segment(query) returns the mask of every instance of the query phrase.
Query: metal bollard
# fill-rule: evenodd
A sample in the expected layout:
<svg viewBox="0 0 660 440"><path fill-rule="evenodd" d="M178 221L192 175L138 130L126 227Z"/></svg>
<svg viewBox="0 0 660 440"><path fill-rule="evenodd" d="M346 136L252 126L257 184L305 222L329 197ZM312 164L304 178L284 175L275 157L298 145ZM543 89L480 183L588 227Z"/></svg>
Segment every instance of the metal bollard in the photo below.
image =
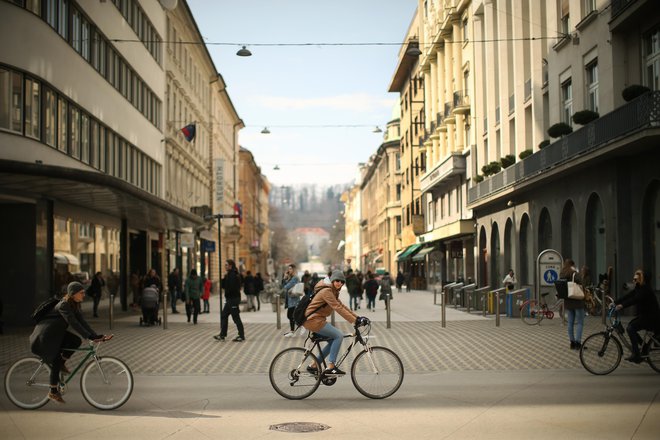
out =
<svg viewBox="0 0 660 440"><path fill-rule="evenodd" d="M167 312L167 308L169 293L169 291L165 291L163 295L163 302L162 307L163 305L163 328L164 330L168 328Z"/></svg>
<svg viewBox="0 0 660 440"><path fill-rule="evenodd" d="M390 294L386 294L386 300L385 298L386 306L386 319L387 323L386 328L391 328L391 318L390 314L391 312L390 305L391 307L390 298Z"/></svg>
<svg viewBox="0 0 660 440"><path fill-rule="evenodd" d="M436 305L437 305L437 292L438 294L437 289L438 291L437 286L434 286L433 293L434 291L434 300L433 304Z"/></svg>
<svg viewBox="0 0 660 440"><path fill-rule="evenodd" d="M114 294L111 294L110 296L109 315L109 328L112 329L113 327L113 321L114 315L113 311L114 305Z"/></svg>
<svg viewBox="0 0 660 440"><path fill-rule="evenodd" d="M446 296L445 291L441 292L441 327L444 328L446 327Z"/></svg>
<svg viewBox="0 0 660 440"><path fill-rule="evenodd" d="M495 308L496 320L496 327L500 327L500 294L499 290L495 292L496 298Z"/></svg>
<svg viewBox="0 0 660 440"><path fill-rule="evenodd" d="M486 317L488 306L488 297L490 293L491 292L485 292L483 294L482 292L482 297L481 301L482 303L482 316Z"/></svg>
<svg viewBox="0 0 660 440"><path fill-rule="evenodd" d="M276 295L276 325L278 330L281 329L281 298L279 294Z"/></svg>

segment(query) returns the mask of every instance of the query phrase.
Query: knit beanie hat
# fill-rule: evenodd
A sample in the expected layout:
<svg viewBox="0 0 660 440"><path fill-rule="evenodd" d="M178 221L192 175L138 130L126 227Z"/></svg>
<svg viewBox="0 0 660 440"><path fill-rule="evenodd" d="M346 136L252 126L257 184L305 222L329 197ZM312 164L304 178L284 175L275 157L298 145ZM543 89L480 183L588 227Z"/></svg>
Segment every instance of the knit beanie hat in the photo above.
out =
<svg viewBox="0 0 660 440"><path fill-rule="evenodd" d="M345 283L346 280L344 275L342 271L340 270L336 270L332 272L330 279L331 282L336 281L341 281Z"/></svg>
<svg viewBox="0 0 660 440"><path fill-rule="evenodd" d="M81 290L85 290L84 286L79 282L73 282L69 283L67 287L67 293L70 297L71 296L81 291Z"/></svg>

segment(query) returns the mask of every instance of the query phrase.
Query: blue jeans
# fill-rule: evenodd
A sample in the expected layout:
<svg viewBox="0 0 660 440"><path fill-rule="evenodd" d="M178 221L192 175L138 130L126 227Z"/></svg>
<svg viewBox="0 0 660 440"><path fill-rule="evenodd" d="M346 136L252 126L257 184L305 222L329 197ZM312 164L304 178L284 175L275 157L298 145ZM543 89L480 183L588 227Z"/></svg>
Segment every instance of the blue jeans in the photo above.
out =
<svg viewBox="0 0 660 440"><path fill-rule="evenodd" d="M579 309L573 309L575 310L568 309L566 310L567 314L568 334L570 341L580 343L582 338L583 327L585 315L585 311L584 307ZM576 328L574 333L574 324L576 324Z"/></svg>
<svg viewBox="0 0 660 440"><path fill-rule="evenodd" d="M340 330L333 326L329 323L326 323L324 327L320 330L315 333L331 339L322 349L323 358L327 360L328 363L335 364L343 339L344 335Z"/></svg>

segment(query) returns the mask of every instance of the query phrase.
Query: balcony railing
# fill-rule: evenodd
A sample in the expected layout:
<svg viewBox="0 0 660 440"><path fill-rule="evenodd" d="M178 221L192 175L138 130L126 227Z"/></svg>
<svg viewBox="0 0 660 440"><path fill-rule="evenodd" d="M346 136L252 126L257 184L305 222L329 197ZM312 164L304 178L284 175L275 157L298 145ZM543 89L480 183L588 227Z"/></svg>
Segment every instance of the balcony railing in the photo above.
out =
<svg viewBox="0 0 660 440"><path fill-rule="evenodd" d="M637 1L638 0L612 0L611 3L611 17L613 18L617 16L631 4Z"/></svg>
<svg viewBox="0 0 660 440"><path fill-rule="evenodd" d="M532 178L574 158L585 153L594 151L607 145L612 141L631 132L637 131L651 127L660 127L660 91L656 91L645 94L586 125L572 133L558 140L521 161L488 178L468 189L468 204L472 204L478 201L513 185Z"/></svg>
<svg viewBox="0 0 660 440"><path fill-rule="evenodd" d="M524 100L526 101L530 99L531 98L532 90L532 84L531 79L529 79L525 81L524 86Z"/></svg>
<svg viewBox="0 0 660 440"><path fill-rule="evenodd" d="M438 126L442 125L443 117L443 116L442 112L438 112L436 116L436 120L437 126Z"/></svg>
<svg viewBox="0 0 660 440"><path fill-rule="evenodd" d="M450 102L446 102L444 105L444 118L446 119L450 118L452 114L451 115L452 107L452 103Z"/></svg>
<svg viewBox="0 0 660 440"><path fill-rule="evenodd" d="M455 91L453 94L453 104L454 110L453 108L454 113L465 113L469 112L470 108L469 97L466 91Z"/></svg>

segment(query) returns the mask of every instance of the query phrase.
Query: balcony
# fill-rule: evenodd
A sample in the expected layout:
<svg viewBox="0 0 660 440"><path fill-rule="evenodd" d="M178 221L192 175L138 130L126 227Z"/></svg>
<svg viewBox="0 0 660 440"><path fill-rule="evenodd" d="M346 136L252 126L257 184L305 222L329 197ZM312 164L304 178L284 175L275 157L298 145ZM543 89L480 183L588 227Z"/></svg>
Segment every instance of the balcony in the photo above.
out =
<svg viewBox="0 0 660 440"><path fill-rule="evenodd" d="M453 103L451 102L446 102L444 105L444 122L447 124L454 124L455 122L455 117L453 113L452 114L453 107Z"/></svg>
<svg viewBox="0 0 660 440"><path fill-rule="evenodd" d="M468 114L470 111L470 106L469 97L466 91L457 91L453 93L453 114Z"/></svg>
<svg viewBox="0 0 660 440"><path fill-rule="evenodd" d="M420 178L420 188L422 193L427 192L435 188L443 185L450 179L455 176L466 174L466 159L461 153L453 153Z"/></svg>
<svg viewBox="0 0 660 440"><path fill-rule="evenodd" d="M586 155L594 156L602 153L623 154L625 150L631 151L631 145L620 138L636 133L635 139L641 146L660 142L648 139L650 135L660 139L658 132L660 126L660 90L646 94L622 106L560 139L495 175L468 189L468 207L472 209L481 202L494 197L506 189L534 180L541 181L552 171L578 158L589 159ZM651 134L641 133L647 129L656 129ZM619 146L612 146L615 142L619 142Z"/></svg>

